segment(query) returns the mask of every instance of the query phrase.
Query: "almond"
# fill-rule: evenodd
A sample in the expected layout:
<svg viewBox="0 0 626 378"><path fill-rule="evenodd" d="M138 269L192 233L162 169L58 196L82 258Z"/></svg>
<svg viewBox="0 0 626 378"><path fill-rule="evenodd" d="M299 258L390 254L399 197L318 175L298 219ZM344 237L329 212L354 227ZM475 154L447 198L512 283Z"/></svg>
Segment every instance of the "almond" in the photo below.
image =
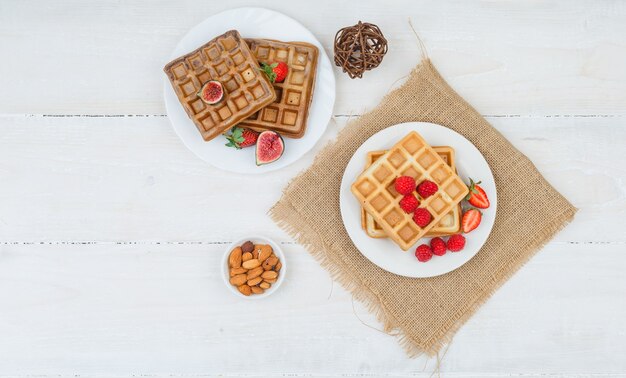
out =
<svg viewBox="0 0 626 378"><path fill-rule="evenodd" d="M244 295L249 296L251 293L252 292L251 287L245 284L244 284L237 287L240 293L241 293Z"/></svg>
<svg viewBox="0 0 626 378"><path fill-rule="evenodd" d="M264 271L262 267L260 266L257 267L248 271L247 276L247 280L249 280L257 277L261 275L263 272Z"/></svg>
<svg viewBox="0 0 626 378"><path fill-rule="evenodd" d="M229 266L232 268L237 268L241 266L242 260L242 249L239 247L235 247L231 252L229 258Z"/></svg>
<svg viewBox="0 0 626 378"><path fill-rule="evenodd" d="M247 241L243 244L242 244L241 248L244 253L247 252L252 252L254 249L254 245L251 241Z"/></svg>
<svg viewBox="0 0 626 378"><path fill-rule="evenodd" d="M280 261L275 265L274 269L276 272L280 271L281 267L282 269L282 263Z"/></svg>
<svg viewBox="0 0 626 378"><path fill-rule="evenodd" d="M233 276L230 280L230 283L235 286L238 286L244 284L247 280L246 274L241 274Z"/></svg>
<svg viewBox="0 0 626 378"><path fill-rule="evenodd" d="M231 268L230 271L230 277L233 277L237 275L242 274L247 272L247 269L246 269L242 267L237 267L239 268Z"/></svg>
<svg viewBox="0 0 626 378"><path fill-rule="evenodd" d="M251 260L244 261L242 265L244 268L249 269L253 269L261 265L260 261L257 259L249 259Z"/></svg>
<svg viewBox="0 0 626 378"><path fill-rule="evenodd" d="M275 279L264 279L264 281L262 282L266 283L271 284L276 282L277 281L276 277Z"/></svg>
<svg viewBox="0 0 626 378"><path fill-rule="evenodd" d="M264 289L260 287L256 286L251 286L251 289L252 293L257 294L262 294L264 291Z"/></svg>
<svg viewBox="0 0 626 378"><path fill-rule="evenodd" d="M261 277L265 279L266 281L271 279L275 279L278 277L278 273L274 271L266 271L262 273Z"/></svg>
<svg viewBox="0 0 626 378"><path fill-rule="evenodd" d="M279 262L278 258L274 256L271 256L265 260L272 268Z"/></svg>
<svg viewBox="0 0 626 378"><path fill-rule="evenodd" d="M243 253L242 257L242 261L245 262L251 259L252 259L252 254L249 252L245 252L247 253Z"/></svg>
<svg viewBox="0 0 626 378"><path fill-rule="evenodd" d="M263 281L263 282L259 284L259 286L260 288L267 289L271 287L271 284L265 281Z"/></svg>
<svg viewBox="0 0 626 378"><path fill-rule="evenodd" d="M258 258L261 262L263 262L267 259L269 258L272 253L272 249L271 246L267 245L262 245L264 246L261 246Z"/></svg>
<svg viewBox="0 0 626 378"><path fill-rule="evenodd" d="M266 259L262 264L263 269L266 270L270 270L274 267L269 263L269 259Z"/></svg>
<svg viewBox="0 0 626 378"><path fill-rule="evenodd" d="M250 286L254 286L260 284L263 280L263 278L259 276L256 277L248 280L247 283Z"/></svg>
<svg viewBox="0 0 626 378"><path fill-rule="evenodd" d="M259 255L259 251L255 249L254 251L253 249L252 253L251 251L253 259L258 259Z"/></svg>

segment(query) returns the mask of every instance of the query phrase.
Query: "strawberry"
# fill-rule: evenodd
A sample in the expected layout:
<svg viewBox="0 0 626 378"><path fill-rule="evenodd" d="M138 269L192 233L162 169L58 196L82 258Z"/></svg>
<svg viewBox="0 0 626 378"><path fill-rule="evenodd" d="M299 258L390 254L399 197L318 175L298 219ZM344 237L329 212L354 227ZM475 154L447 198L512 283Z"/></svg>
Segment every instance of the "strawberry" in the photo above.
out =
<svg viewBox="0 0 626 378"><path fill-rule="evenodd" d="M434 194L438 191L438 186L434 182L427 180L426 180L419 184L419 185L417 189L418 194L423 198L427 198Z"/></svg>
<svg viewBox="0 0 626 378"><path fill-rule="evenodd" d="M462 221L462 228L464 233L468 233L473 230L476 229L481 222L482 217L482 213L476 209L469 209L463 214Z"/></svg>
<svg viewBox="0 0 626 378"><path fill-rule="evenodd" d="M482 209L488 208L491 205L485 192L479 185L481 181L475 183L470 177L469 193L465 199L471 204L475 207Z"/></svg>
<svg viewBox="0 0 626 378"><path fill-rule="evenodd" d="M421 227L425 227L430 223L431 219L431 215L427 209L423 208L419 208L414 211L413 219L417 225Z"/></svg>
<svg viewBox="0 0 626 378"><path fill-rule="evenodd" d="M269 65L261 62L261 69L268 77L273 84L275 82L280 83L284 81L287 75L288 71L288 67L286 63L282 62L276 62Z"/></svg>
<svg viewBox="0 0 626 378"><path fill-rule="evenodd" d="M465 244L465 240L466 241L464 236L460 234L456 234L451 236L450 236L447 242L447 247L449 251L456 252L460 251L464 248Z"/></svg>
<svg viewBox="0 0 626 378"><path fill-rule="evenodd" d="M432 252L434 255L441 256L445 254L447 249L446 244L443 239L439 237L434 237L436 238L431 239L430 245Z"/></svg>
<svg viewBox="0 0 626 378"><path fill-rule="evenodd" d="M226 135L228 142L226 146L235 148L239 149L255 145L258 138L259 133L249 129L245 129L238 127L234 127L231 131L229 135Z"/></svg>
<svg viewBox="0 0 626 378"><path fill-rule="evenodd" d="M415 181L412 177L408 176L401 176L395 179L395 188L398 193L405 195L411 194L415 189Z"/></svg>
<svg viewBox="0 0 626 378"><path fill-rule="evenodd" d="M425 262L429 261L432 257L433 254L431 249L428 245L424 244L422 244L416 248L415 255L417 259L421 262Z"/></svg>
<svg viewBox="0 0 626 378"><path fill-rule="evenodd" d="M400 200L399 204L403 211L407 213L408 214L414 212L417 207L420 203L414 195L410 194L405 196Z"/></svg>

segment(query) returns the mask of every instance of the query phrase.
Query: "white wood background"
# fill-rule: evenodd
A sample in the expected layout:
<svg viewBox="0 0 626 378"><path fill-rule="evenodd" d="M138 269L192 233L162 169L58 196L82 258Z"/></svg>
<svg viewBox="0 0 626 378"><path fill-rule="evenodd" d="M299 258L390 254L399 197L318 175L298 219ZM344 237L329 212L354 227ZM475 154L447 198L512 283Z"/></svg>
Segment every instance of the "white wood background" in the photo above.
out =
<svg viewBox="0 0 626 378"><path fill-rule="evenodd" d="M441 1L236 1L2 1L0 12L0 376L134 376L289 375L430 376L437 359L408 359L395 339L363 325L355 315L371 326L380 327L369 313L345 291L301 248L265 216L291 178L308 166L325 142L333 140L350 115L357 115L374 106L397 79L402 78L419 59L417 43L408 25L409 16L426 44L431 57L446 79L517 147L529 156L552 184L581 209L574 222L496 293L456 336L440 366L443 376L618 376L626 372L626 174L626 1L445 2ZM381 67L354 81L337 70L337 97L333 120L317 148L288 169L256 178L219 172L196 158L180 143L164 113L161 69L178 40L188 29L217 11L248 4L276 9L303 22L330 52L335 31L360 19L378 24L389 40L390 50ZM249 233L265 234L281 242L290 259L290 275L281 290L265 301L243 302L226 291L217 268L226 243Z"/></svg>

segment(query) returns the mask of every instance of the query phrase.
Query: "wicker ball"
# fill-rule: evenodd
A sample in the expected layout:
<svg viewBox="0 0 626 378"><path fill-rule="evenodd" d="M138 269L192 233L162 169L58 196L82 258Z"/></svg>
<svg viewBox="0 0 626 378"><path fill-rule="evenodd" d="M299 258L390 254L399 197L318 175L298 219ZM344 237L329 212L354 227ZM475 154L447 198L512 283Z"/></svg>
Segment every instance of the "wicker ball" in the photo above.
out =
<svg viewBox="0 0 626 378"><path fill-rule="evenodd" d="M359 21L356 25L343 28L338 31L335 37L334 48L334 60L336 65L340 67L353 79L357 77L362 78L363 73L368 70L375 68L381 63L388 49L387 42L380 29L376 25Z"/></svg>

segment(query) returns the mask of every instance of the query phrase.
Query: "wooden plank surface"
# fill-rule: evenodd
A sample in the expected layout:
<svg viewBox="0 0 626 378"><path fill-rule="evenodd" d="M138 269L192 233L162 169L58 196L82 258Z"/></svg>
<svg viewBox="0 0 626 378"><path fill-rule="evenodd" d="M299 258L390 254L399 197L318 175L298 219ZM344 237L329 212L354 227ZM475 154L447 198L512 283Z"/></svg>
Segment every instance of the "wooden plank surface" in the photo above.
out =
<svg viewBox="0 0 626 378"><path fill-rule="evenodd" d="M441 374L448 377L573 376L626 376L626 237L622 225L626 215L626 171L619 165L626 157L626 3L618 1L474 2L410 1L328 1L288 3L283 0L214 2L180 1L89 2L68 0L56 1L0 1L0 180L0 376L303 376L340 374L350 376L432 376L437 360L423 357L408 360L395 339L366 326L381 327L371 314L342 289L307 253L269 220L265 213L279 197L281 189L344 127L350 115L359 115L376 104L420 60L416 40L408 24L409 17L428 47L429 54L446 79L520 150L529 156L548 180L580 209L576 219L489 300L455 337L441 364ZM164 113L161 68L185 31L215 12L238 6L260 6L278 10L300 21L317 36L330 54L335 31L360 19L378 24L388 37L391 48L382 65L359 80L350 80L336 68L337 98L332 122L315 150L282 171L252 178L219 171L202 162L180 143ZM217 265L227 243L251 231L280 241L291 261L285 287L265 301L240 302L224 288Z"/></svg>

